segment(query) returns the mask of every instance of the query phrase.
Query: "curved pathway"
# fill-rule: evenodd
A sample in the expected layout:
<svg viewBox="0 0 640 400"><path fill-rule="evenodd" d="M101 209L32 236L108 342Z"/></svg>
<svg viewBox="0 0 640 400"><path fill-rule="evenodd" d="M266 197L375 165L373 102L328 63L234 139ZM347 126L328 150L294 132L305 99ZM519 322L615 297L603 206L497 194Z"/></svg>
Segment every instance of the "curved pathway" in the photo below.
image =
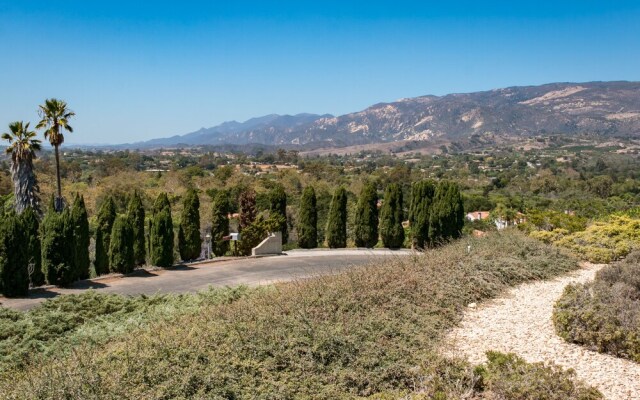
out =
<svg viewBox="0 0 640 400"><path fill-rule="evenodd" d="M598 388L608 400L640 399L640 364L619 358L591 351L581 346L567 343L556 335L551 318L554 303L561 295L565 286L571 283L593 280L596 272L605 265L586 264L579 270L551 281L543 281L522 285L509 291L505 297L482 304L477 308L468 308L459 327L453 330L448 337L446 351L449 355L465 357L474 364L486 361L485 352L491 350L514 353L530 362L552 362L566 368L574 368L579 379Z"/></svg>

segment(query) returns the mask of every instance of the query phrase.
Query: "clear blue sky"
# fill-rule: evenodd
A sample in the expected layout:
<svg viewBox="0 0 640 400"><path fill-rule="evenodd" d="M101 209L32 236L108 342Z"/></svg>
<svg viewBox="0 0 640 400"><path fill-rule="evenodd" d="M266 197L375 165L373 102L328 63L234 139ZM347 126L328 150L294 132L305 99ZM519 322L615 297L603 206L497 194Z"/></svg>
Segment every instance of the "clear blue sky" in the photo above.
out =
<svg viewBox="0 0 640 400"><path fill-rule="evenodd" d="M65 99L77 114L68 143L120 143L186 133L231 119L240 120L271 113L291 114L302 112L341 114L360 110L374 103L428 94L475 91L515 85L539 84L557 81L640 80L640 1L434 1L253 1L74 1L0 0L0 128L17 119L36 121L36 108L47 96Z"/></svg>

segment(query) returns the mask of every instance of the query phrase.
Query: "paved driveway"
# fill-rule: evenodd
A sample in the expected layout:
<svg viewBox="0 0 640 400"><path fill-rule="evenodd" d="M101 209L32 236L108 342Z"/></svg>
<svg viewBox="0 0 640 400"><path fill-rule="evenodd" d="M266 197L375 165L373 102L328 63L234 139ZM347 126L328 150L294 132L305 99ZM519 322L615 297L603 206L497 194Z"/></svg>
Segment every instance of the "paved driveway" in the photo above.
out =
<svg viewBox="0 0 640 400"><path fill-rule="evenodd" d="M399 257L413 254L408 250L400 250L392 251L380 249L372 250L350 249L336 250L318 249L288 251L286 255L261 258L252 258L236 259L178 267L174 269L152 271L140 270L132 276L83 281L70 288L35 289L28 298L12 299L0 298L0 302L3 306L20 310L27 310L48 298L63 294L77 294L89 289L93 289L106 293L115 293L128 295L166 293L177 293L194 292L212 286L218 287L244 285L252 286L336 272L350 267L367 264L381 259Z"/></svg>

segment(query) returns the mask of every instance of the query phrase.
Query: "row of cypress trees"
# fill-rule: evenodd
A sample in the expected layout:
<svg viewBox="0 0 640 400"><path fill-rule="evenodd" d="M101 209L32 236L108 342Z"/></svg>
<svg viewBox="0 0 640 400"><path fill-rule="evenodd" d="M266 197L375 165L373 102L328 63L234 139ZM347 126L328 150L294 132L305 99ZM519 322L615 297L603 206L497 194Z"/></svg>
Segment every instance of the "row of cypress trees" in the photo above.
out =
<svg viewBox="0 0 640 400"><path fill-rule="evenodd" d="M411 229L412 248L432 247L461 236L464 220L463 200L458 185L449 181L436 182L428 180L414 183L412 187L408 218ZM397 184L390 184L385 190L383 204L379 211L377 205L378 199L375 185L369 181L364 187L356 203L353 234L356 247L374 247L380 238L386 248L402 248L405 238L405 233L402 224L404 217L402 188ZM347 246L347 195L344 187L339 187L334 193L330 206L326 231L327 245L331 248L342 248ZM303 191L300 203L298 227L298 245L303 248L314 248L318 246L317 223L317 199L313 187L309 186Z"/></svg>

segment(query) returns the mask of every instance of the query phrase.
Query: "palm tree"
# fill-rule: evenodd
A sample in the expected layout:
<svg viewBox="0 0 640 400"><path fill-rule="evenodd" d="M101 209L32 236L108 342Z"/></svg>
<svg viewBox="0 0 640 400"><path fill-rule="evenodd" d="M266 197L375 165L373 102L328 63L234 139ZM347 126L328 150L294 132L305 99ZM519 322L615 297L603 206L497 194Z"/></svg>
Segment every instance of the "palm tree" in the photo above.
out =
<svg viewBox="0 0 640 400"><path fill-rule="evenodd" d="M45 100L45 104L39 106L39 113L41 120L36 127L38 129L45 128L44 136L55 149L57 185L57 196L55 204L57 212L62 210L62 198L59 159L59 147L64 141L64 136L60 129L65 129L70 132L73 132L73 128L68 124L68 119L76 114L69 110L65 101L53 98Z"/></svg>
<svg viewBox="0 0 640 400"><path fill-rule="evenodd" d="M36 152L41 149L41 141L35 138L37 132L29 130L29 122L17 121L9 124L10 133L2 133L2 139L9 141L9 146L5 149L6 153L11 155L11 172L14 185L15 203L16 212L20 214L26 209L30 207L39 214L40 210L39 205L39 189L36 177L33 170L33 161L36 157Z"/></svg>

